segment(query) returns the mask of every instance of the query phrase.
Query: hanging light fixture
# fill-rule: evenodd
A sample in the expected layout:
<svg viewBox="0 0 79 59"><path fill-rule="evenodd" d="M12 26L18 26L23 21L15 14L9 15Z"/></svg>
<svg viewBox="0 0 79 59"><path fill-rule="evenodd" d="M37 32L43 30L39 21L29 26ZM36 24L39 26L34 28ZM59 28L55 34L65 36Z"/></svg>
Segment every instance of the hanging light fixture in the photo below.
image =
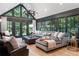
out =
<svg viewBox="0 0 79 59"><path fill-rule="evenodd" d="M34 17L36 12L37 11L32 10L27 11L32 14Z"/></svg>

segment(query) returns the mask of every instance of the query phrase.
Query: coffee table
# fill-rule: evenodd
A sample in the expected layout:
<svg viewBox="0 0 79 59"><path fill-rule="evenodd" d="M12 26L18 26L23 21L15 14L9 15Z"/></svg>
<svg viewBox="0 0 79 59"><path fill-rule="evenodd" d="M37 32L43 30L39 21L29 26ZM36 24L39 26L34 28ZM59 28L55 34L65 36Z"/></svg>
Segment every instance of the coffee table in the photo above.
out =
<svg viewBox="0 0 79 59"><path fill-rule="evenodd" d="M28 35L30 36L25 36L21 37L23 38L23 41L24 39L26 43L29 44L34 44L37 39L41 37L36 36Z"/></svg>

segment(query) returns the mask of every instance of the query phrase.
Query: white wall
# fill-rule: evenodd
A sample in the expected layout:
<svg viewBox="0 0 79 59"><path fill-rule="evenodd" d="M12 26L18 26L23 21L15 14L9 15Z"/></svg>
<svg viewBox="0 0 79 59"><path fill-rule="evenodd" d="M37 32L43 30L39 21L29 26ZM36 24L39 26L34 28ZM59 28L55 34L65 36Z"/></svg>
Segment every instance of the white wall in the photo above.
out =
<svg viewBox="0 0 79 59"><path fill-rule="evenodd" d="M1 32L7 31L7 17L1 17Z"/></svg>

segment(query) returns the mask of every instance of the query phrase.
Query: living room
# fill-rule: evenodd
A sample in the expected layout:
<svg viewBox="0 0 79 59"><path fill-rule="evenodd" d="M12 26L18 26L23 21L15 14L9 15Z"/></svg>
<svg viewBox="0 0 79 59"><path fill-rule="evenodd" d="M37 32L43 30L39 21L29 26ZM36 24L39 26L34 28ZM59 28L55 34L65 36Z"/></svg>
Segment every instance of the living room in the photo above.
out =
<svg viewBox="0 0 79 59"><path fill-rule="evenodd" d="M78 41L79 37L79 3L61 3L63 4L57 3L0 3L0 56L79 56L79 39Z"/></svg>

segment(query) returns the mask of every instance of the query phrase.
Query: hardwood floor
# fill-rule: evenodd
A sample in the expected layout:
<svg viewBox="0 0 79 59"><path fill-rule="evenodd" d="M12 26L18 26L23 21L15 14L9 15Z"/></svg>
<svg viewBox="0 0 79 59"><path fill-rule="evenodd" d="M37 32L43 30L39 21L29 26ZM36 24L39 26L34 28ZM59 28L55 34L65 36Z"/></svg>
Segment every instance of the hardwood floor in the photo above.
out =
<svg viewBox="0 0 79 59"><path fill-rule="evenodd" d="M29 56L79 56L79 51L72 51L67 49L67 47L60 48L55 50L53 50L47 53L42 50L38 48L33 44L31 45L26 45L29 47L27 47L29 50Z"/></svg>

